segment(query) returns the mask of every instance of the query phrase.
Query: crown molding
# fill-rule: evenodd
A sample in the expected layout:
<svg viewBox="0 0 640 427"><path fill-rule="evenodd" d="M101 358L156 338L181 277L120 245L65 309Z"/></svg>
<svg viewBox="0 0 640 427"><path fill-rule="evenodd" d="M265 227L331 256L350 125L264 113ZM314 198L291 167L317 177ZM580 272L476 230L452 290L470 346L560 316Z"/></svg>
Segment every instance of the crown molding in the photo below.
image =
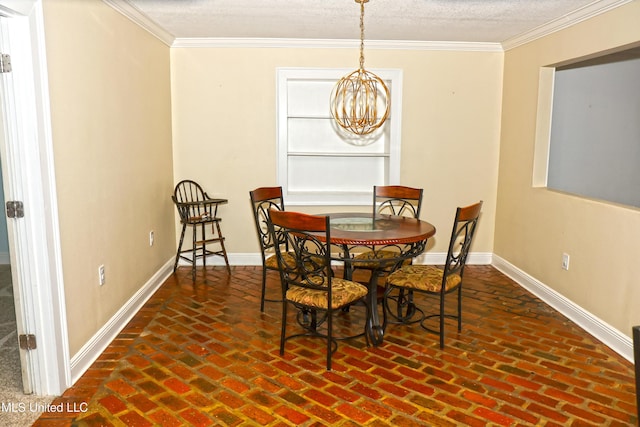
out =
<svg viewBox="0 0 640 427"><path fill-rule="evenodd" d="M170 47L175 40L175 36L168 32L158 25L130 3L125 0L101 0L106 4L126 17L158 39L168 46Z"/></svg>
<svg viewBox="0 0 640 427"><path fill-rule="evenodd" d="M23 16L29 16L33 10L36 0L0 0L0 16L12 17Z"/></svg>
<svg viewBox="0 0 640 427"><path fill-rule="evenodd" d="M504 41L502 45L503 50L506 51L559 31L599 15L635 0L599 0L585 6L577 10L527 32Z"/></svg>
<svg viewBox="0 0 640 427"><path fill-rule="evenodd" d="M176 38L171 47L184 48L309 48L338 49L343 48L358 49L361 41L353 39L310 39L264 38ZM491 51L502 52L502 47L500 43L445 42L412 41L396 40L365 40L365 48L370 49L413 50L480 51Z"/></svg>

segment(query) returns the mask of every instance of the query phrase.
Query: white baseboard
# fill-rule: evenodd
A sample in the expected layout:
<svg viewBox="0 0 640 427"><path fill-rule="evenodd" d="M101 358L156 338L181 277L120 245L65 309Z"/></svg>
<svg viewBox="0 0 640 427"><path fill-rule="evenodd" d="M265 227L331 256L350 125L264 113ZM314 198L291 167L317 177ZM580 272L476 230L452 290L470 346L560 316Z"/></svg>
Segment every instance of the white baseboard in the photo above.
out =
<svg viewBox="0 0 640 427"><path fill-rule="evenodd" d="M227 253L230 266L261 266L262 264L260 253ZM212 256L207 256L206 262L208 266L225 266L224 258L220 256ZM187 261L180 258L178 265L181 266L185 266L192 265ZM202 264L202 259L200 258L196 261L196 265L201 266Z"/></svg>
<svg viewBox="0 0 640 427"><path fill-rule="evenodd" d="M443 265L446 260L446 252L437 253L431 252L424 253L414 259L414 264L435 265ZM493 254L491 253L470 252L468 255L467 262L468 265L488 265L492 263Z"/></svg>
<svg viewBox="0 0 640 427"><path fill-rule="evenodd" d="M492 265L497 269L565 316L630 362L634 362L633 345L632 339L600 319L549 287L500 257L494 254Z"/></svg>
<svg viewBox="0 0 640 427"><path fill-rule="evenodd" d="M259 253L228 253L228 257L230 265L245 266L261 266L261 258ZM428 252L416 257L414 263L419 264L440 265L444 264L446 257L446 252L438 253ZM474 265L488 265L492 263L493 253L469 253L467 264ZM224 266L224 259L219 256L211 256L207 258L207 265L216 266ZM181 260L178 265L190 265L187 261ZM197 265L202 265L201 260L197 260Z"/></svg>
<svg viewBox="0 0 640 427"><path fill-rule="evenodd" d="M70 360L70 365L72 384L76 382L102 353L113 340L146 302L173 272L173 268L174 258L164 264L129 300Z"/></svg>
<svg viewBox="0 0 640 427"><path fill-rule="evenodd" d="M9 252L0 252L0 264L6 265L11 263L10 256Z"/></svg>

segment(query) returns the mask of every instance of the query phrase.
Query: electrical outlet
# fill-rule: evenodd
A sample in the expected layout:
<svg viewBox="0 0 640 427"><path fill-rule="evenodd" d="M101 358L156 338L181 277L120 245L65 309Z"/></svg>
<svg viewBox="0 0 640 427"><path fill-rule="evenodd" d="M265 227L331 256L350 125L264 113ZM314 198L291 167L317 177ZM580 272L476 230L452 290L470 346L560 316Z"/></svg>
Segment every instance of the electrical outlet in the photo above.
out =
<svg viewBox="0 0 640 427"><path fill-rule="evenodd" d="M570 256L566 253L563 253L562 258L562 269L567 270L569 269Z"/></svg>
<svg viewBox="0 0 640 427"><path fill-rule="evenodd" d="M105 269L104 265L100 265L98 269L99 281L99 285L101 286L105 284Z"/></svg>
<svg viewBox="0 0 640 427"><path fill-rule="evenodd" d="M153 230L149 232L149 246L153 246L154 244L154 232Z"/></svg>

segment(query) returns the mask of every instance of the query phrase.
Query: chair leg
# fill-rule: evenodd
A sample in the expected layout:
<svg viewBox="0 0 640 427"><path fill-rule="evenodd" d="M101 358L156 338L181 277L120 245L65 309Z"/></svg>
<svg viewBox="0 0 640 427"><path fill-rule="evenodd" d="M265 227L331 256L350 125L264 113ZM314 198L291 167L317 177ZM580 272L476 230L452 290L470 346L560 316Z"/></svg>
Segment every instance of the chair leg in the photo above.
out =
<svg viewBox="0 0 640 427"><path fill-rule="evenodd" d="M215 222L216 226L218 235L218 237L220 240L221 249L226 266L229 273L231 272L227 254L226 249L224 243L224 238L222 234L221 229L219 222Z"/></svg>
<svg viewBox="0 0 640 427"><path fill-rule="evenodd" d="M365 297L364 301L365 305L365 319L371 319L371 312L372 308L367 299ZM365 321L365 332L364 334L367 347L369 347L374 344L370 342L370 336L367 323ZM383 323L382 327L383 331L386 331L387 319L386 311L384 301L383 299ZM384 296L386 299L386 290Z"/></svg>
<svg viewBox="0 0 640 427"><path fill-rule="evenodd" d="M206 261L207 257L206 242L206 231L205 224L201 224L202 242L202 251L203 267L203 271L206 275Z"/></svg>
<svg viewBox="0 0 640 427"><path fill-rule="evenodd" d="M440 299L440 314L439 318L440 326L439 334L440 342L440 348L443 349L444 347L444 337L445 329L444 331L445 309L445 296L444 292L441 292Z"/></svg>
<svg viewBox="0 0 640 427"><path fill-rule="evenodd" d="M330 371L332 368L332 322L333 314L331 308L328 308L327 315L327 371Z"/></svg>
<svg viewBox="0 0 640 427"><path fill-rule="evenodd" d="M195 281L196 273L197 248L196 246L197 238L197 226L193 227L192 240L192 280Z"/></svg>
<svg viewBox="0 0 640 427"><path fill-rule="evenodd" d="M382 333L385 333L388 322L388 317L386 304L387 302L386 298L387 294L387 290L386 288L383 294L381 306L382 306L382 318L383 316L382 324ZM367 299L365 298L366 311L367 311L366 315L368 320L370 317L370 310L377 309L377 300L371 308L371 304L367 303ZM369 341L366 333L365 336L367 341L367 345L369 345Z"/></svg>
<svg viewBox="0 0 640 427"><path fill-rule="evenodd" d="M282 306L282 319L280 345L280 355L282 356L284 355L285 339L286 330L287 312L287 306L288 304L286 300L284 300Z"/></svg>
<svg viewBox="0 0 640 427"><path fill-rule="evenodd" d="M260 312L264 312L265 299L266 293L266 285L267 271L264 260L263 259L262 278L261 299L260 308Z"/></svg>
<svg viewBox="0 0 640 427"><path fill-rule="evenodd" d="M462 312L461 310L462 306L461 302L462 294L462 286L459 286L458 291L458 332L461 332L462 326Z"/></svg>
<svg viewBox="0 0 640 427"><path fill-rule="evenodd" d="M178 247L175 261L173 271L175 272L177 269L181 253L184 237L186 229L186 224L183 224L182 228Z"/></svg>

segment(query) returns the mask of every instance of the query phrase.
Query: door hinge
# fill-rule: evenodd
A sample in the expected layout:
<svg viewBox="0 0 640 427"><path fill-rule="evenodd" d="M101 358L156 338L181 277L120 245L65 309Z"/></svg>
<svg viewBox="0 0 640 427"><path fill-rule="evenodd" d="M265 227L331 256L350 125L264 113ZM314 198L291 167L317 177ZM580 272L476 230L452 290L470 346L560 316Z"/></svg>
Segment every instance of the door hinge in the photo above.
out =
<svg viewBox="0 0 640 427"><path fill-rule="evenodd" d="M11 58L9 54L0 54L0 73L8 73L12 71L11 62Z"/></svg>
<svg viewBox="0 0 640 427"><path fill-rule="evenodd" d="M31 334L23 334L19 335L19 345L20 349L25 350L31 350L36 349L36 339L35 335Z"/></svg>
<svg viewBox="0 0 640 427"><path fill-rule="evenodd" d="M6 209L7 217L12 218L20 218L24 217L24 206L22 201L6 201Z"/></svg>

